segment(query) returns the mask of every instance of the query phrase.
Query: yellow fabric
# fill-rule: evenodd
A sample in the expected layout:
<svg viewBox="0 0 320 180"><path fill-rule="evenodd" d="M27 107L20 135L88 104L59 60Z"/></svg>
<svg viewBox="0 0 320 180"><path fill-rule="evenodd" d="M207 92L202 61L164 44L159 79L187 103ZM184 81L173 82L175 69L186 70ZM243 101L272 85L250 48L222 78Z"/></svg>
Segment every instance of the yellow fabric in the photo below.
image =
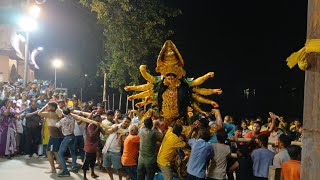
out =
<svg viewBox="0 0 320 180"><path fill-rule="evenodd" d="M291 125L290 127L290 131L294 130L296 127L295 125Z"/></svg>
<svg viewBox="0 0 320 180"><path fill-rule="evenodd" d="M49 135L48 122L47 120L44 120L43 129L42 128L43 131L42 144L48 144L49 139Z"/></svg>
<svg viewBox="0 0 320 180"><path fill-rule="evenodd" d="M293 68L297 63L301 70L306 70L308 65L306 59L306 55L313 52L316 53L320 53L320 39L309 39L311 40L307 40L304 47L302 48L297 52L292 53L287 59L287 66L288 64L289 68Z"/></svg>
<svg viewBox="0 0 320 180"><path fill-rule="evenodd" d="M265 131L269 130L268 129L267 127L263 126L262 125L260 132Z"/></svg>
<svg viewBox="0 0 320 180"><path fill-rule="evenodd" d="M287 123L282 124L281 122L278 127L278 128L282 128L280 129L285 130L287 126Z"/></svg>
<svg viewBox="0 0 320 180"><path fill-rule="evenodd" d="M67 107L73 107L73 101L71 100L69 100L67 104ZM78 104L78 106L81 107L81 101L79 99Z"/></svg>
<svg viewBox="0 0 320 180"><path fill-rule="evenodd" d="M157 158L157 163L162 166L166 166L170 165L170 162L174 160L174 155L176 154L176 150L179 148L183 147L187 144L181 140L177 135L172 132L172 127L169 127L167 132L165 135L159 150Z"/></svg>
<svg viewBox="0 0 320 180"><path fill-rule="evenodd" d="M192 130L192 126L190 125L186 126L183 126L183 129L181 134L187 136L188 136L188 135L191 131Z"/></svg>

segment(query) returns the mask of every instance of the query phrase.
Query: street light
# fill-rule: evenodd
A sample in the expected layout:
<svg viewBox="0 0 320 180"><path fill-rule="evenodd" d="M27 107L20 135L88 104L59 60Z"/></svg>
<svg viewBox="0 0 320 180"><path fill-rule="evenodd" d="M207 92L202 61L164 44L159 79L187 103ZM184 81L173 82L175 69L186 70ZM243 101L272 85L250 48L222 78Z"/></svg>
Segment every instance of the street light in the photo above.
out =
<svg viewBox="0 0 320 180"><path fill-rule="evenodd" d="M81 98L81 102L83 102L83 89L86 93L85 89L86 91L86 80L88 76L87 72L86 74L85 72L84 77L85 78L83 82L82 80L84 88L82 86L80 89Z"/></svg>
<svg viewBox="0 0 320 180"><path fill-rule="evenodd" d="M37 29L37 23L34 18L29 17L25 16L27 17L22 17L18 23L18 24L22 31L27 32L31 32Z"/></svg>
<svg viewBox="0 0 320 180"><path fill-rule="evenodd" d="M24 65L24 87L26 87L28 82L28 76L27 78L28 72L29 54L29 33L32 31L36 30L37 26L37 25L36 21L32 18L28 17L22 17L19 22L18 24L22 31L24 31L26 36L25 39L25 47L24 58L25 62Z"/></svg>
<svg viewBox="0 0 320 180"><path fill-rule="evenodd" d="M34 5L30 7L29 10L29 14L33 17L37 18L40 14L40 12L41 10L39 6Z"/></svg>
<svg viewBox="0 0 320 180"><path fill-rule="evenodd" d="M21 18L18 24L22 31L24 31L26 36L25 39L25 46L24 61L25 59L24 66L24 87L27 87L28 79L28 73L29 55L29 33L37 29L37 23L34 18L38 17L40 13L40 8L37 6L30 6L29 10L28 8L27 16ZM28 7L30 4L30 0L26 0L26 6Z"/></svg>
<svg viewBox="0 0 320 180"><path fill-rule="evenodd" d="M62 66L62 61L59 59L55 59L52 61L52 65L54 68L55 74L54 81L55 89L56 87L56 69Z"/></svg>

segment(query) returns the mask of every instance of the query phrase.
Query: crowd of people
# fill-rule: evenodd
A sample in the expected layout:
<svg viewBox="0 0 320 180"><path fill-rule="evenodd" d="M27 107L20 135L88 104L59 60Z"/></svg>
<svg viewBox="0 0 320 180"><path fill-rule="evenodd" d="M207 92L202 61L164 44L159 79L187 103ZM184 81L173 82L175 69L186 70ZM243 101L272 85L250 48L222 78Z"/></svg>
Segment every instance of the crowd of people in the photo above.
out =
<svg viewBox="0 0 320 180"><path fill-rule="evenodd" d="M52 84L41 87L36 83L30 83L26 89L20 82L14 85L0 84L0 156L10 159L14 156L23 155L25 159L36 158L47 158L50 163L50 170L46 173L56 173L58 168L63 170L57 175L61 177L70 176L70 172L78 173L79 167L77 161L80 161L84 179L87 179L87 170L93 179L98 177L95 168L99 168L109 174L112 180L114 173L118 174L119 178L126 177L133 180L138 179L146 179L151 180L158 177L168 180L175 178L200 179L268 179L270 165L281 168L281 174L284 179L300 179L300 172L301 146L291 145L291 141L301 141L302 132L302 122L298 119L289 122L273 113L269 113L269 117L265 122L260 118L250 120L234 121L232 117L227 115L222 119L219 109L213 109L209 116L201 118L191 125L189 130L175 121L168 126L158 116L147 116L143 109L133 110L123 113L119 110L106 110L102 104L91 102L80 102L77 96L67 97L54 91ZM81 111L79 115L93 121L88 123L74 118L71 114L76 110ZM69 157L73 160L69 171L66 161ZM251 139L247 142L241 140L241 138Z"/></svg>

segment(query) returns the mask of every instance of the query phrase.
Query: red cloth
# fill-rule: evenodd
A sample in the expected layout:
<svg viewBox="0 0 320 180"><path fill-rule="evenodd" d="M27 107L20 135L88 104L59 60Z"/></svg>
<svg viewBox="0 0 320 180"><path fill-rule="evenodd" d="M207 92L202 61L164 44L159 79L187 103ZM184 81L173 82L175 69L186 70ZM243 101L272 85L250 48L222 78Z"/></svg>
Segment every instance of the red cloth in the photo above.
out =
<svg viewBox="0 0 320 180"><path fill-rule="evenodd" d="M256 137L261 134L267 134L265 135L270 136L270 132L268 131L261 131L258 135L254 136L254 132L252 131L248 132L245 136L245 138L252 138Z"/></svg>

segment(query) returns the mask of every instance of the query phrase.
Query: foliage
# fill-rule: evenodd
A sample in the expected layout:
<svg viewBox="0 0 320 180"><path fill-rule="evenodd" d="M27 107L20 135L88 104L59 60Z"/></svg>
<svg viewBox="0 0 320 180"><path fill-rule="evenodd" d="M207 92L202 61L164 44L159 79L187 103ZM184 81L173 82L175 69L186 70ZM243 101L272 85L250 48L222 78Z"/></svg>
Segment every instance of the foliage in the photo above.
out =
<svg viewBox="0 0 320 180"><path fill-rule="evenodd" d="M173 31L168 29L167 25L169 20L181 14L180 10L171 8L166 6L163 1L159 0L80 0L80 3L95 12L97 17L98 23L103 26L103 37L105 54L99 65L99 74L107 73L107 77L111 87L122 89L121 86L129 84L138 84L140 75L139 70L139 65L147 63L147 57L155 57L149 60L155 63L157 54L162 45L169 36L173 34Z"/></svg>

